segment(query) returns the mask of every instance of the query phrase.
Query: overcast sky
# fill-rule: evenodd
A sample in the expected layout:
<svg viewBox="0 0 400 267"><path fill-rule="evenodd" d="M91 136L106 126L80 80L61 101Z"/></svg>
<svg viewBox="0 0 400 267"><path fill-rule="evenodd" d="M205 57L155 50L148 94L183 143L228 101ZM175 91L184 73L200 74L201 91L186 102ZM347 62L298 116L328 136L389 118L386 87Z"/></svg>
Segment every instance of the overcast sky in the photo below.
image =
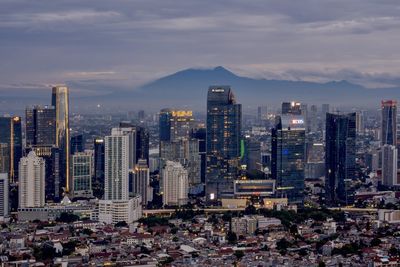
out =
<svg viewBox="0 0 400 267"><path fill-rule="evenodd" d="M13 88L29 90L43 88L48 84L74 82L76 91L86 94L97 94L110 88L131 89L145 82L186 68L224 66L238 74L254 77L297 80L326 81L344 79L371 87L400 86L400 0L394 0L253 0L130 0L94 1L70 0L64 1L44 0L38 1L0 0L0 92L7 93Z"/></svg>

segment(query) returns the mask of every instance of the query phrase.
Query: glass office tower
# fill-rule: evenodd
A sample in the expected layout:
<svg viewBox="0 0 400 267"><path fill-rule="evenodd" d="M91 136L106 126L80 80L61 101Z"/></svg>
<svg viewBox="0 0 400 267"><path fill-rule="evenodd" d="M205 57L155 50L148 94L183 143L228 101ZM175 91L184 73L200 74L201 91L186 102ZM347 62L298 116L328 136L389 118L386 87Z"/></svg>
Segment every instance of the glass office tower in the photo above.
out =
<svg viewBox="0 0 400 267"><path fill-rule="evenodd" d="M70 145L69 112L69 89L65 86L56 86L52 88L52 104L55 108L56 116L56 145L60 150L60 165L61 169L60 173L61 179L61 184L65 186L65 193L69 193L71 184L70 177L70 166L69 162L70 158Z"/></svg>
<svg viewBox="0 0 400 267"><path fill-rule="evenodd" d="M272 159L271 166L272 177L276 180L276 193L277 197L287 197L289 202L300 204L303 202L304 196L303 192L304 188L305 147L305 123L304 118L300 115L283 115L277 117L275 126L272 130L272 151L271 155Z"/></svg>
<svg viewBox="0 0 400 267"><path fill-rule="evenodd" d="M21 117L16 116L12 117L0 117L0 143L7 144L8 148L9 163L8 166L9 179L10 183L16 183L18 180L18 165L20 160L22 156L22 134Z"/></svg>
<svg viewBox="0 0 400 267"><path fill-rule="evenodd" d="M328 205L346 204L348 201L348 196L345 184L346 180L354 179L355 170L356 134L356 113L342 114L338 114L326 113L326 134L325 157L325 162L326 170L325 181L326 201Z"/></svg>
<svg viewBox="0 0 400 267"><path fill-rule="evenodd" d="M397 136L396 137L397 125L397 101L391 100L386 100L388 101L383 101L381 102L382 110L382 114L381 137L381 144L383 145L387 144L388 145L392 145L396 146Z"/></svg>
<svg viewBox="0 0 400 267"><path fill-rule="evenodd" d="M211 86L208 91L207 104L207 135L206 139L207 153L206 195L208 200L214 200L233 195L233 182L239 176L240 154L241 120L241 104L237 104L232 89L228 86Z"/></svg>

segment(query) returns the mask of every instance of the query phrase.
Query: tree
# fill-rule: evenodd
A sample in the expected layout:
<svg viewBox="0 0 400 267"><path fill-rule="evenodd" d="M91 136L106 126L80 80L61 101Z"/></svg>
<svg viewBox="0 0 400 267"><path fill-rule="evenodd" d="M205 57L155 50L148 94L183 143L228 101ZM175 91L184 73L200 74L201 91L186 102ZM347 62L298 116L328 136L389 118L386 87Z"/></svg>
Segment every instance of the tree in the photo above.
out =
<svg viewBox="0 0 400 267"><path fill-rule="evenodd" d="M379 246L381 244L381 240L378 238L373 238L370 243L371 248L372 247Z"/></svg>
<svg viewBox="0 0 400 267"><path fill-rule="evenodd" d="M234 256L238 259L236 260L240 260L243 256L244 258L244 252L241 250L237 250L234 252Z"/></svg>
<svg viewBox="0 0 400 267"><path fill-rule="evenodd" d="M247 215L257 214L257 209L252 205L250 205L246 207L244 213Z"/></svg>
<svg viewBox="0 0 400 267"><path fill-rule="evenodd" d="M303 256L303 257L308 255L308 253L307 249L302 248L301 250L300 248L299 255L302 256Z"/></svg>
<svg viewBox="0 0 400 267"><path fill-rule="evenodd" d="M396 247L392 246L389 250L389 253L391 256L395 256L399 255L399 251L400 252Z"/></svg>
<svg viewBox="0 0 400 267"><path fill-rule="evenodd" d="M283 238L279 240L276 245L278 250L282 251L286 251L289 246L290 246L290 242L289 242L284 238Z"/></svg>
<svg viewBox="0 0 400 267"><path fill-rule="evenodd" d="M237 237L236 233L232 232L233 231L228 231L227 235L227 239L230 244L235 244L237 241Z"/></svg>
<svg viewBox="0 0 400 267"><path fill-rule="evenodd" d="M79 216L76 215L72 213L62 212L64 213L61 213L59 217L56 220L56 221L61 222L67 223L71 223L79 220Z"/></svg>
<svg viewBox="0 0 400 267"><path fill-rule="evenodd" d="M124 221L119 221L121 222L117 222L115 225L115 227L126 227L129 225Z"/></svg>
<svg viewBox="0 0 400 267"><path fill-rule="evenodd" d="M179 238L175 236L174 236L172 240L174 242L178 242L179 240Z"/></svg>
<svg viewBox="0 0 400 267"><path fill-rule="evenodd" d="M326 264L322 261L320 261L318 265L318 267L326 267Z"/></svg>

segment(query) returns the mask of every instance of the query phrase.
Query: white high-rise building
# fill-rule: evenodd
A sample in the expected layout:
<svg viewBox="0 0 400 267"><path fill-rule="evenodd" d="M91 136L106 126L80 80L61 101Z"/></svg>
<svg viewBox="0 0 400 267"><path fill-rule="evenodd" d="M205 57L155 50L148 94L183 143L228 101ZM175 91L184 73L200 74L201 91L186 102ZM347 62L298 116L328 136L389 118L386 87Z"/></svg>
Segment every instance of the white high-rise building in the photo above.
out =
<svg viewBox="0 0 400 267"><path fill-rule="evenodd" d="M153 190L151 186L150 185L150 171L145 159L139 159L138 163L135 168L132 181L132 190L135 195L141 195L142 199L143 205L145 205L149 202L152 201L153 194Z"/></svg>
<svg viewBox="0 0 400 267"><path fill-rule="evenodd" d="M163 183L163 205L183 205L187 204L188 200L188 192L189 188L188 177L188 173L181 164L177 162L167 161L162 173Z"/></svg>
<svg viewBox="0 0 400 267"><path fill-rule="evenodd" d="M98 217L99 221L109 224L124 221L127 223L131 223L138 220L142 215L142 198L140 195L129 199L129 172L132 168L134 161L132 157L133 147L132 133L124 128L113 128L110 136L105 136L105 200L99 200L99 212Z"/></svg>
<svg viewBox="0 0 400 267"><path fill-rule="evenodd" d="M8 173L0 173L0 221L5 221L9 214L9 188L8 177Z"/></svg>
<svg viewBox="0 0 400 267"><path fill-rule="evenodd" d="M387 186L391 186L396 185L398 184L397 179L397 148L393 145L384 145L382 148L382 183Z"/></svg>
<svg viewBox="0 0 400 267"><path fill-rule="evenodd" d="M92 187L93 165L93 150L87 150L84 152L79 152L72 155L72 191L74 197L92 197L93 195Z"/></svg>
<svg viewBox="0 0 400 267"><path fill-rule="evenodd" d="M120 132L112 130L112 135L105 137L105 200L128 200L129 196L129 150L129 137Z"/></svg>
<svg viewBox="0 0 400 267"><path fill-rule="evenodd" d="M19 208L36 207L43 207L45 204L45 160L42 158L37 156L33 150L25 157L21 158L19 165Z"/></svg>

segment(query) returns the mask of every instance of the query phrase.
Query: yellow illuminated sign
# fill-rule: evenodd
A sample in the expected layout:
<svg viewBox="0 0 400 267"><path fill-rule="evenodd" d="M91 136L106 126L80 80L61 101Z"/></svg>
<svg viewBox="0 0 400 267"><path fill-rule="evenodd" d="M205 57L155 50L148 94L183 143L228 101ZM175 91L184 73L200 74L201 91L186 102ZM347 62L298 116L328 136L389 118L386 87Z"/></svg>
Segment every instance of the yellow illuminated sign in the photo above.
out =
<svg viewBox="0 0 400 267"><path fill-rule="evenodd" d="M172 111L172 116L175 117L191 117L192 115L192 111L190 110L187 111L183 110L175 110L177 111Z"/></svg>

